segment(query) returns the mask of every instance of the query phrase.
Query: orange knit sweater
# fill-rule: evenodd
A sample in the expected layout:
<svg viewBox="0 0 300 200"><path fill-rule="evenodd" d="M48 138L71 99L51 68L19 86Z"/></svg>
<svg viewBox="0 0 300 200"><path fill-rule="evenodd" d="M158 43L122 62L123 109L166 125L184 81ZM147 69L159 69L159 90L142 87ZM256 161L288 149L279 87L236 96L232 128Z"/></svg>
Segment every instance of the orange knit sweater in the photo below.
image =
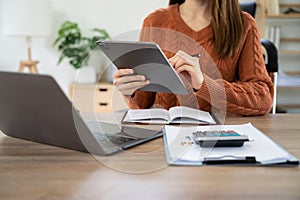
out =
<svg viewBox="0 0 300 200"><path fill-rule="evenodd" d="M258 30L255 20L247 13L243 13L245 25L245 34L242 42L240 46L231 57L221 59L216 56L211 40L213 32L210 24L201 30L197 31L192 30L183 20L180 15L178 9L178 5L171 5L169 7L157 10L152 13L144 20L143 27L140 37L141 41L150 41L158 43L163 50L167 57L173 56L178 50L182 50L191 55L200 54L199 60L201 69L204 75L204 81L201 88L196 92L190 88L190 95L177 95L166 93L159 93L140 91L136 91L129 101L129 107L139 109L139 108L162 107L168 109L171 107L181 105L192 107L207 111L219 112L223 112L241 115L260 115L268 113L272 105L273 85L271 79L266 70L263 58Z"/></svg>

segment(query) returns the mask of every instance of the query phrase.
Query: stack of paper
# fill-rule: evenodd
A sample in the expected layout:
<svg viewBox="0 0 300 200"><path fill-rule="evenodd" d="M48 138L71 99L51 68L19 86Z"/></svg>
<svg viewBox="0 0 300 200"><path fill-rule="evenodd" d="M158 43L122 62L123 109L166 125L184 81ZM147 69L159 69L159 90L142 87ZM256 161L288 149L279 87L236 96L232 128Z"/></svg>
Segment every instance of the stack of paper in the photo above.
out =
<svg viewBox="0 0 300 200"><path fill-rule="evenodd" d="M266 165L284 163L299 163L298 160L274 142L268 137L249 123L248 124L238 125L228 125L206 126L179 127L166 125L164 128L164 138L167 161L169 164L180 165L200 165L204 164L208 161L242 161L251 158L259 164ZM233 130L243 135L248 135L250 142L246 142L242 147L227 147L203 148L199 145L194 143L192 133L198 131L209 131Z"/></svg>

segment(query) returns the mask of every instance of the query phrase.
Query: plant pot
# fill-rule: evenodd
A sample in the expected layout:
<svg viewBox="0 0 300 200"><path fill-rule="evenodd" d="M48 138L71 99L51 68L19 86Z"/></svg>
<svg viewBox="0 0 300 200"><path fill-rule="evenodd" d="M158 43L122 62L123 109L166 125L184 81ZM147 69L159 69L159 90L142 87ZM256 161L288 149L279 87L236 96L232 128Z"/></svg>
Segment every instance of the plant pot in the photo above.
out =
<svg viewBox="0 0 300 200"><path fill-rule="evenodd" d="M92 66L87 66L83 67L77 70L75 81L75 82L80 83L88 84L92 84L96 83L97 78L96 73L96 71L94 67Z"/></svg>

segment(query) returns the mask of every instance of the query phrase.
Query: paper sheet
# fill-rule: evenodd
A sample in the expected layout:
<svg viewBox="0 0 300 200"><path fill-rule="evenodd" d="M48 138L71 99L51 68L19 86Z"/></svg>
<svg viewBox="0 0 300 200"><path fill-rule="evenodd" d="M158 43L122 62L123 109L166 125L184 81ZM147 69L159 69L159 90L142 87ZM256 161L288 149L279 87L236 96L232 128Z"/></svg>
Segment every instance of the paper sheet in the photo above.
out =
<svg viewBox="0 0 300 200"><path fill-rule="evenodd" d="M185 127L171 126L167 125L164 127L165 135L164 134L165 140L166 150L168 161L171 164L190 163L188 162L200 164L206 159L221 160L225 159L230 160L238 159L237 160L243 159L246 157L255 157L257 162L264 164L270 164L286 162L290 158L290 154L274 142L268 137L249 123L245 124L239 125L226 125L204 126L197 126ZM200 147L199 145L194 143L192 133L196 131L203 131L206 130L233 130L243 135L248 135L250 142L245 142L242 147L226 147L204 148Z"/></svg>

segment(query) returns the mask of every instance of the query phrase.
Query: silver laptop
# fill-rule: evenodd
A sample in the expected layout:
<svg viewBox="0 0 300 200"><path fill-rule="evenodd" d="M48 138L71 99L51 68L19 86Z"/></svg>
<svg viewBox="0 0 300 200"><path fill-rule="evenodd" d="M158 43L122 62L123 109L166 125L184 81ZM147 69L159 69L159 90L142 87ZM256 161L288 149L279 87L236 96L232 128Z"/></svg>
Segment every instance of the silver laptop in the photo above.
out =
<svg viewBox="0 0 300 200"><path fill-rule="evenodd" d="M118 125L94 121L86 123L63 92L55 80L50 76L19 73L0 72L0 130L8 136L14 137L55 146L61 147L84 152L88 152L99 155L108 155L137 145L161 136L163 133L152 130L135 127L122 126Z"/></svg>

